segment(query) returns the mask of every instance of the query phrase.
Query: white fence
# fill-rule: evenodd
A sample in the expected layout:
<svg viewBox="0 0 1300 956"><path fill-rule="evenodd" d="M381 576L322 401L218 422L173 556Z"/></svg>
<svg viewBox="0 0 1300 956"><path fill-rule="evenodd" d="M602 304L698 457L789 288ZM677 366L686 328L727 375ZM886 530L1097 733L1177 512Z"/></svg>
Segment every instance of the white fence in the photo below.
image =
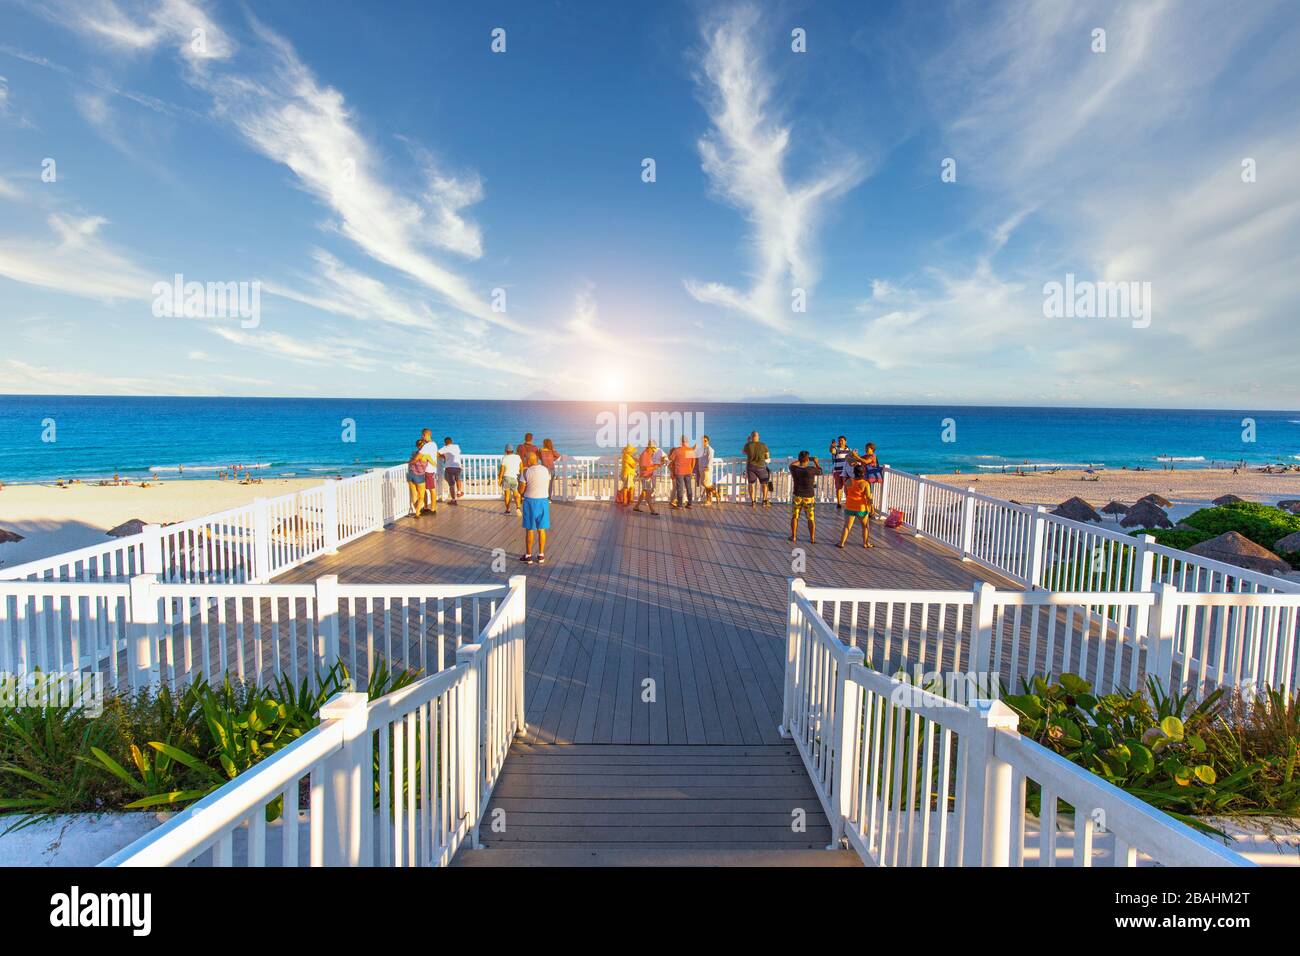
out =
<svg viewBox="0 0 1300 956"><path fill-rule="evenodd" d="M1220 686L1257 692L1268 686L1291 693L1300 689L1300 594L1238 593L1183 593L1170 584L1157 584L1154 592L1107 593L1101 605L1096 592L1012 591L981 583L969 591L815 588L796 580L791 585L790 607L794 608L796 586L833 633L849 647L860 648L868 665L882 672L934 675L956 674L989 675L983 686L992 689L995 676L1009 692L1018 692L1022 681L1033 676L1079 673L1101 692L1140 690L1150 676L1158 679L1162 688L1202 695Z"/></svg>
<svg viewBox="0 0 1300 956"><path fill-rule="evenodd" d="M472 643L459 647L454 666L369 703L361 692L338 694L321 709L321 725L100 864L104 866L252 866L446 866L466 840L477 843L478 828L514 736L524 731L525 578L514 577L505 597Z"/></svg>
<svg viewBox="0 0 1300 956"><path fill-rule="evenodd" d="M369 680L380 657L388 667L440 671L493 614L508 592L507 585L401 585L339 584L336 576L325 576L309 584L220 584L167 582L156 575L138 575L124 582L0 581L0 673L59 672L102 672L107 689L122 690L164 684L176 690L200 674L216 681L223 675L261 687L282 677L297 684L342 661L361 687Z"/></svg>
<svg viewBox="0 0 1300 956"><path fill-rule="evenodd" d="M887 467L877 508L882 512L897 508L913 531L1025 586L1061 591L1123 592L1152 590L1155 583L1171 583L1184 592L1300 593L1300 584L1158 545L1150 536L1133 537L1122 532L1049 515L1042 506L1030 507L978 494L973 488L963 489Z"/></svg>
<svg viewBox="0 0 1300 956"><path fill-rule="evenodd" d="M792 588L788 626L782 733L794 740L832 825L833 845L843 837L867 864L894 866L1090 866L1099 865L1250 866L1245 858L1018 734L1016 714L999 701L982 701L967 707L864 667L862 649L841 642L801 587Z"/></svg>

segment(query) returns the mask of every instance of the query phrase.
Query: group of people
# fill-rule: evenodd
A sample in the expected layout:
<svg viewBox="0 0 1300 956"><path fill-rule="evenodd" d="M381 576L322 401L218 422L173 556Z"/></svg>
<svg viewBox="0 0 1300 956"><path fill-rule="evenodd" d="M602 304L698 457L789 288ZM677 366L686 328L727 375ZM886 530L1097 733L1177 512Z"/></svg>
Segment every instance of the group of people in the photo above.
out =
<svg viewBox="0 0 1300 956"><path fill-rule="evenodd" d="M666 470L672 479L671 508L693 508L698 490L703 507L722 501L713 477L715 450L706 434L694 445L685 437L665 454L651 439L640 452L631 443L622 448L616 504L640 513L644 507L655 516L655 488L660 473ZM523 562L544 564L550 520L549 506L555 466L563 457L548 437L537 447L530 432L518 446L507 444L498 466L497 480L506 514L521 516L525 539ZM873 443L868 443L861 454L849 446L845 435L830 442L829 453L836 496L836 509L845 512L838 548L844 548L855 523L861 526L863 548L870 548L870 517L874 511L875 487L884 478ZM464 494L460 448L449 435L439 447L426 427L407 463L412 516L437 515L439 463L451 504L456 505ZM818 458L803 450L789 466L792 483L792 506L789 541L796 542L801 514L806 520L810 544L816 542L816 481L824 472ZM743 447L747 493L751 508L770 507L773 486L770 450L754 430Z"/></svg>

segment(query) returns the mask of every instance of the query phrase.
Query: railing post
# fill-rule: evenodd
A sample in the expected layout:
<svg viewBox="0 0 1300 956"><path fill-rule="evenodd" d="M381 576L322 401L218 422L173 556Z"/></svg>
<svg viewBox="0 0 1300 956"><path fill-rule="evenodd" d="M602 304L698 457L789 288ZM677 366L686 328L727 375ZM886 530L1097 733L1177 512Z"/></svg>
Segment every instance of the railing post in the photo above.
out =
<svg viewBox="0 0 1300 956"><path fill-rule="evenodd" d="M403 512L399 509L390 508L394 496L387 470L383 469L374 469L378 479L374 484L374 489L371 500L371 505L375 518L372 524L372 531L382 531ZM402 489L405 491L405 482Z"/></svg>
<svg viewBox="0 0 1300 956"><path fill-rule="evenodd" d="M852 669L863 664L864 656L860 647L847 647L845 658L837 668L837 680L834 743L830 803L834 812L830 821L832 833L828 849L839 849L845 835L846 821L853 812L854 785L856 781L861 730L861 714L862 686L851 678Z"/></svg>
<svg viewBox="0 0 1300 956"><path fill-rule="evenodd" d="M923 479L918 476L916 476L916 487L917 485L914 525L914 534L918 537L922 536L922 531L924 524L926 497L926 485Z"/></svg>
<svg viewBox="0 0 1300 956"><path fill-rule="evenodd" d="M336 554L338 549L339 533L338 492L337 482L333 480L327 480L323 486L323 546L325 554Z"/></svg>
<svg viewBox="0 0 1300 956"><path fill-rule="evenodd" d="M1012 805L1012 767L996 753L1000 733L1007 733L1018 739L1018 716L1001 700L975 700L970 704L979 724L962 740L967 750L962 866L1009 867Z"/></svg>
<svg viewBox="0 0 1300 956"><path fill-rule="evenodd" d="M143 543L143 562L142 573L146 575L163 575L165 565L163 551L163 527L158 524L147 524L142 527Z"/></svg>
<svg viewBox="0 0 1300 956"><path fill-rule="evenodd" d="M480 798L485 762L483 754L485 713L483 680L480 671L478 653L482 645L470 644L459 647L456 657L457 666L465 665L467 686L461 702L468 712L462 712L460 723L461 737L461 761L459 765L464 773L462 795L462 803L468 816L467 824L472 848L477 849L482 847L479 837L480 811Z"/></svg>
<svg viewBox="0 0 1300 956"><path fill-rule="evenodd" d="M975 498L976 490L972 487L967 487L963 502L961 551L963 561L969 561L973 552L973 545L975 517Z"/></svg>
<svg viewBox="0 0 1300 956"><path fill-rule="evenodd" d="M334 721L342 721L343 746L324 761L325 818L322 822L324 835L324 865L332 867L369 865L372 861L372 742L368 722L369 711L367 694L362 692L339 692L320 707L322 725ZM282 818L286 827L298 825L296 807L285 806ZM400 798L401 781L395 786Z"/></svg>
<svg viewBox="0 0 1300 956"><path fill-rule="evenodd" d="M1173 671L1173 661L1177 622L1178 604L1176 600L1178 590L1173 584L1161 582L1154 586L1156 601L1151 610L1149 632L1143 644L1147 652L1147 674L1156 676L1166 693L1172 693L1174 688Z"/></svg>
<svg viewBox="0 0 1300 956"><path fill-rule="evenodd" d="M794 597L796 593L802 593L805 587L805 581L801 578L790 578L788 582L788 597L786 651L786 662L784 671L782 721L777 730L783 738L790 738L793 712L794 680L798 640L797 631L799 625L797 608Z"/></svg>
<svg viewBox="0 0 1300 956"><path fill-rule="evenodd" d="M1041 588L1042 577L1045 564L1045 549L1046 510L1043 506L1039 505L1034 507L1031 517L1031 530L1029 542L1027 585L1029 589Z"/></svg>
<svg viewBox="0 0 1300 956"><path fill-rule="evenodd" d="M315 579L315 596L319 638L321 643L317 672L313 677L313 684L319 677L319 673L337 664L341 658L340 645L339 608L339 580L337 575L326 575Z"/></svg>
<svg viewBox="0 0 1300 956"><path fill-rule="evenodd" d="M1136 539L1134 566L1130 572L1137 575L1136 580L1132 582L1132 590L1139 592L1151 592L1156 579L1155 570L1155 563L1156 555L1152 549L1157 542L1153 535L1145 534Z"/></svg>
<svg viewBox="0 0 1300 956"><path fill-rule="evenodd" d="M253 581L264 582L269 580L271 567L271 538L269 505L266 498L260 497L254 500L254 554Z"/></svg>
<svg viewBox="0 0 1300 956"><path fill-rule="evenodd" d="M987 582L977 582L974 587L973 602L971 614L972 641L971 652L968 658L968 666L978 675L988 673L993 656L992 651L995 586Z"/></svg>
<svg viewBox="0 0 1300 956"><path fill-rule="evenodd" d="M887 516L889 509L889 496L891 481L892 470L890 465L884 465L879 495L880 500L875 503L878 516L882 512Z"/></svg>
<svg viewBox="0 0 1300 956"><path fill-rule="evenodd" d="M158 688L161 676L157 652L160 630L157 600L152 590L158 576L151 574L140 574L132 577L130 581L130 638L127 645L128 667L131 673L131 687L136 688L145 687Z"/></svg>
<svg viewBox="0 0 1300 956"><path fill-rule="evenodd" d="M514 626L517 630L517 636L511 641L514 645L512 652L512 691L516 733L521 735L527 732L525 698L526 601L526 583L527 579L525 575L515 575L508 580L512 592L517 592L518 612Z"/></svg>

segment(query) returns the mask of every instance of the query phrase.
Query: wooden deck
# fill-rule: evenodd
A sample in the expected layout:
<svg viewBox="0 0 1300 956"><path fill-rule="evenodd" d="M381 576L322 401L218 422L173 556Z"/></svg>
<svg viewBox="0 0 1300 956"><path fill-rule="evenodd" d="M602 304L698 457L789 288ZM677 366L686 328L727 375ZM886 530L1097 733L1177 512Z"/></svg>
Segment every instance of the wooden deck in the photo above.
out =
<svg viewBox="0 0 1300 956"><path fill-rule="evenodd" d="M662 507L659 516L630 513L603 502L553 502L551 537L545 566L521 564L522 538L519 519L490 501L463 501L458 506L442 505L436 518L406 519L280 577L281 581L304 581L333 572L344 582L500 583L513 573L528 575L526 700L530 744L778 745L788 583L792 570L788 506L753 509L744 504L675 511ZM1007 588L1014 585L911 535L873 526L874 549L836 548L841 519L832 506L820 507L818 544L808 545L805 527L797 546L806 550L806 568L797 573L815 586L966 589L979 579Z"/></svg>

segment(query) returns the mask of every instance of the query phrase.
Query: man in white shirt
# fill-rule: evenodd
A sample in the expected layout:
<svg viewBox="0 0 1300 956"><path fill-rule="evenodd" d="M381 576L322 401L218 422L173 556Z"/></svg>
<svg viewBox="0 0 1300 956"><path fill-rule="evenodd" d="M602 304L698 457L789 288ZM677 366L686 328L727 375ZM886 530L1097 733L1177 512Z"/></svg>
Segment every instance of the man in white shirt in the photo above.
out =
<svg viewBox="0 0 1300 956"><path fill-rule="evenodd" d="M444 444L438 451L438 457L443 461L443 473L453 505L458 505L460 497L464 496L461 463L461 451L460 446L454 443L451 437L447 435L444 439Z"/></svg>
<svg viewBox="0 0 1300 956"><path fill-rule="evenodd" d="M430 513L436 514L438 498L437 483L437 471L438 449L432 438L432 432L428 427L421 431L421 445L418 450L418 454L425 462L425 488L426 506Z"/></svg>
<svg viewBox="0 0 1300 956"><path fill-rule="evenodd" d="M538 544L537 564L544 564L547 533L549 526L549 492L551 477L549 470L539 463L536 454L528 454L527 466L522 475L523 504L522 511L522 524L525 534L525 552L520 559L526 563L534 561L532 552L535 534Z"/></svg>
<svg viewBox="0 0 1300 956"><path fill-rule="evenodd" d="M522 514L522 503L519 491L519 481L522 464L521 456L515 452L513 446L506 444L504 457L500 461L498 480L503 494L505 509L504 513L510 515L512 498L515 503L514 511L517 516Z"/></svg>

